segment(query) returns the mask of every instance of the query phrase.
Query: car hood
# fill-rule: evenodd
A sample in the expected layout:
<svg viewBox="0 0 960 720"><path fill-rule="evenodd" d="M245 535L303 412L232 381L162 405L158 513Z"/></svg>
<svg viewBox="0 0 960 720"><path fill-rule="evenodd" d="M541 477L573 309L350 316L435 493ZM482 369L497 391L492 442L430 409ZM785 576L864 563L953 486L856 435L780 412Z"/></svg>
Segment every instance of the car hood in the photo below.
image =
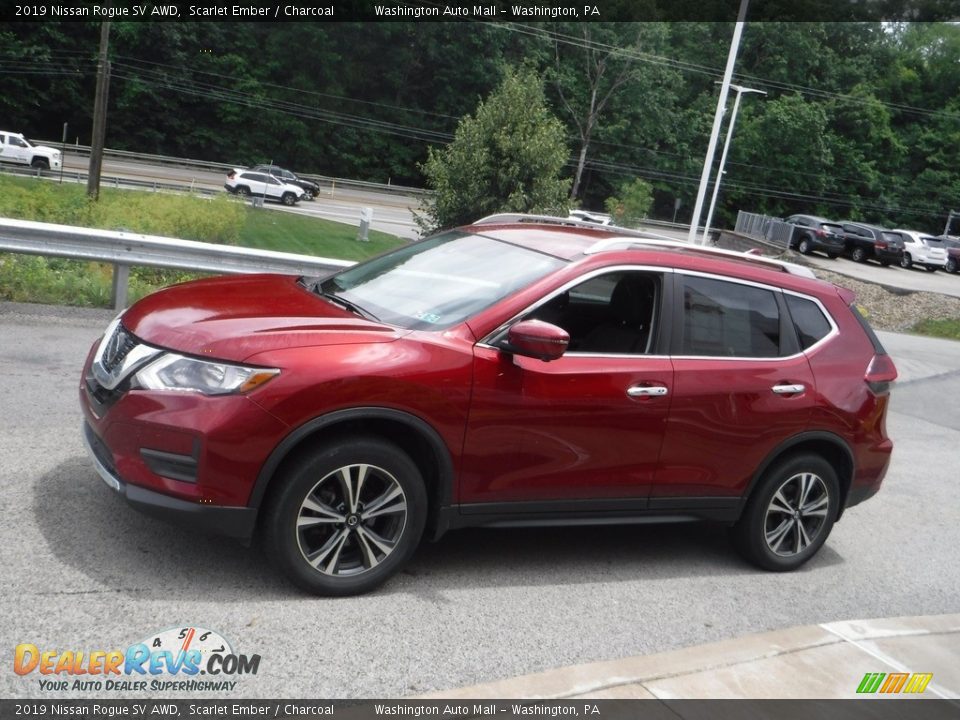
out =
<svg viewBox="0 0 960 720"><path fill-rule="evenodd" d="M256 275L199 280L171 287L148 296L131 307L123 316L122 324L145 343L187 354L238 362L264 351L295 347L392 342L409 331L365 319L327 301L301 286L295 277L275 275Z"/></svg>

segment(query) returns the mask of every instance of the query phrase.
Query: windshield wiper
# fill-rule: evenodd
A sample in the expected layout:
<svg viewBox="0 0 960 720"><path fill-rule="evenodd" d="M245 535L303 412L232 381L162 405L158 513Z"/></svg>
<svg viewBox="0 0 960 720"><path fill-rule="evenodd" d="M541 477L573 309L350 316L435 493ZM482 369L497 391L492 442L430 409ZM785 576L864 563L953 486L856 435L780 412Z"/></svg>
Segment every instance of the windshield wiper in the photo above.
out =
<svg viewBox="0 0 960 720"><path fill-rule="evenodd" d="M377 317L368 311L356 304L334 293L323 290L318 282L314 288L314 292L325 299L369 320L376 321L380 321Z"/></svg>

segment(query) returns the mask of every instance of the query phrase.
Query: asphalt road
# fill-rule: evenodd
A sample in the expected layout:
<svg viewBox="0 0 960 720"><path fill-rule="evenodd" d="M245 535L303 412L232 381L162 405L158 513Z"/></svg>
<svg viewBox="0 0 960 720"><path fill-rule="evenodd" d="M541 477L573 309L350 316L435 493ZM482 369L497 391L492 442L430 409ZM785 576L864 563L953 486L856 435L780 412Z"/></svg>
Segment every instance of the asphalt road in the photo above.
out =
<svg viewBox="0 0 960 720"><path fill-rule="evenodd" d="M89 346L111 317L111 312L0 304L0 375L5 381L0 421L0 500L5 520L0 526L0 554L5 580L0 587L0 644L9 659L16 644L31 642L42 648L97 650L121 649L165 628L198 625L221 632L239 652L263 656L257 676L244 677L229 697L367 697L400 696L482 682L569 664L643 654L790 626L856 618L960 612L960 510L956 490L960 411L960 343L882 334L903 375L894 393L888 428L897 445L890 472L879 495L846 514L819 555L799 572L775 575L747 567L730 549L722 528L700 525L564 529L459 531L420 549L409 569L375 594L349 599L320 599L303 595L277 575L259 552L222 539L196 536L137 514L114 495L93 472L81 446L76 389L81 363ZM65 693L40 691L35 674L21 679L8 666L0 675L1 697L63 697ZM106 692L74 693L70 697L108 696Z"/></svg>
<svg viewBox="0 0 960 720"><path fill-rule="evenodd" d="M301 201L293 210L276 203L266 203L267 209L279 209L359 226L361 210L366 207L374 209L372 228L408 239L415 239L420 235L412 215L420 203L416 198L398 193L340 185L336 186L322 186L320 194L313 201ZM187 168L105 158L102 171L103 176L126 178L145 182L180 183L208 190L223 191L226 174L194 168ZM66 179L70 179L71 172L87 173L89 158L67 153L64 160L64 174ZM57 176L52 171L50 177Z"/></svg>

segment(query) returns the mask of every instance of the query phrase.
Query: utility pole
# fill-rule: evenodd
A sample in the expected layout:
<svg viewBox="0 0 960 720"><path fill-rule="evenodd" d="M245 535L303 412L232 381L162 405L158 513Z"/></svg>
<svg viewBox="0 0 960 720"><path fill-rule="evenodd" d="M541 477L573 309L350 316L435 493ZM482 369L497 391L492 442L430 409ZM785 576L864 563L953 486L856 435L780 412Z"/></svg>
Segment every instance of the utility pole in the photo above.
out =
<svg viewBox="0 0 960 720"><path fill-rule="evenodd" d="M728 57L710 138L704 164L688 237L689 243L696 243L696 238L703 207L721 125L726 106L729 89L747 11L749 0L741 0L740 6Z"/></svg>
<svg viewBox="0 0 960 720"><path fill-rule="evenodd" d="M944 230L943 235L947 236L950 234L950 230L951 226L954 216L960 216L960 212L958 212L950 209Z"/></svg>
<svg viewBox="0 0 960 720"><path fill-rule="evenodd" d="M93 133L91 143L91 153L88 173L87 192L88 196L98 200L102 162L105 139L107 106L110 72L110 66L108 58L109 32L110 21L104 21L101 25L100 46L95 100L93 118Z"/></svg>

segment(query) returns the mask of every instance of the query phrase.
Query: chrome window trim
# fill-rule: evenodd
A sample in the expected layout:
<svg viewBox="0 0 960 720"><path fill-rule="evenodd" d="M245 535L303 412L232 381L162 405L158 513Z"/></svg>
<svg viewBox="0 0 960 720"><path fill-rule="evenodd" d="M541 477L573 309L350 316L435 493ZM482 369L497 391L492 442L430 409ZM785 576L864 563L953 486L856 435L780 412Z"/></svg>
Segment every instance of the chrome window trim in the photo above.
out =
<svg viewBox="0 0 960 720"><path fill-rule="evenodd" d="M776 293L789 294L815 303L831 326L830 332L808 348L787 356L761 358L744 356L627 354L572 352L566 353L561 357L589 358L703 360L714 360L744 362L779 362L793 360L807 356L817 350L839 334L839 327L832 315L818 298L804 293L754 281L714 273L660 266L640 265L617 265L597 269L565 284L549 295L532 304L502 324L478 342L475 346L493 350L500 350L491 343L492 339L506 329L524 315L534 310L574 286L609 272L626 271L643 271L679 275L686 275L750 286ZM659 321L664 322L662 310Z"/></svg>
<svg viewBox="0 0 960 720"><path fill-rule="evenodd" d="M669 267L642 265L615 265L599 268L573 279L519 312L503 323L474 344L483 348L500 349L491 344L493 339L522 317L540 307L559 295L573 287L593 279L601 275L624 271L651 272L663 274L674 273L674 269ZM669 357L644 354L637 355L584 353L571 352L564 353L563 357L576 356L617 357ZM663 320L662 316L659 321Z"/></svg>

